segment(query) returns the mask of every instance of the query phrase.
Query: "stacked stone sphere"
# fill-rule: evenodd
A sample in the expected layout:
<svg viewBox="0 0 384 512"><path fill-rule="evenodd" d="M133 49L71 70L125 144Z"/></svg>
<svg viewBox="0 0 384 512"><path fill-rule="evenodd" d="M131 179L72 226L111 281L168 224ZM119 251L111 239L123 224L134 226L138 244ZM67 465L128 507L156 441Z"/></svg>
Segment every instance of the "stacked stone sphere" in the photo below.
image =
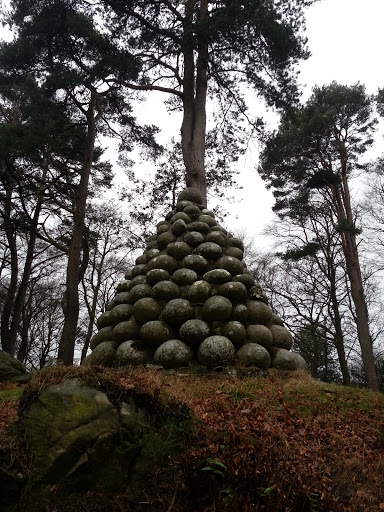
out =
<svg viewBox="0 0 384 512"><path fill-rule="evenodd" d="M134 365L153 363L169 368L185 366L193 362L211 368L233 365L236 361L243 366L255 366L261 369L268 369L271 365L289 369L305 366L301 357L289 351L292 344L292 337L279 317L273 313L261 288L243 262L243 244L241 240L233 236L217 223L213 212L203 207L200 191L189 187L180 193L175 210L170 211L162 222L157 225L157 233L149 238L146 250L136 260L136 265L126 273L125 279L118 286L116 296L107 309L99 318L97 324L99 331L91 340L92 353L84 362L89 364Z"/></svg>

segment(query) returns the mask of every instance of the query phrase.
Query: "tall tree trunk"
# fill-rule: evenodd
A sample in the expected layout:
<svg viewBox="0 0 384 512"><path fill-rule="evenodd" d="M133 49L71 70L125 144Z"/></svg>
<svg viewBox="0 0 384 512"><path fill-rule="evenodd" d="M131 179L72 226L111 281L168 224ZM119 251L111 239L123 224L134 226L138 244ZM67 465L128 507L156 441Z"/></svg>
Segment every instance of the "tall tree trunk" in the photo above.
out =
<svg viewBox="0 0 384 512"><path fill-rule="evenodd" d="M79 272L81 264L81 252L85 227L86 204L88 192L88 187L92 164L96 133L96 123L100 115L100 111L95 117L95 112L98 99L96 90L92 90L87 112L86 111L87 123L87 136L80 182L76 190L77 191L74 207L72 236L68 252L68 259L66 277L66 290L63 297L62 306L64 314L64 325L59 345L58 360L66 365L73 365L73 360L79 311L79 292L78 288L79 280Z"/></svg>
<svg viewBox="0 0 384 512"><path fill-rule="evenodd" d="M39 191L33 217L31 223L27 251L22 277L15 300L10 332L10 343L16 346L17 337L21 321L21 317L31 273L32 265L35 254L35 247L36 243L38 222L43 202L43 196L48 168L47 161L44 165L39 187Z"/></svg>
<svg viewBox="0 0 384 512"><path fill-rule="evenodd" d="M187 172L187 187L198 187L203 197L203 205L207 205L205 165L204 163L205 155L206 117L207 82L208 50L207 43L200 34L195 76L195 62L193 44L194 35L192 30L193 20L193 12L195 0L187 0L184 27L185 48L184 53L183 102L184 111L181 135L183 157ZM208 0L200 0L200 22L208 17Z"/></svg>
<svg viewBox="0 0 384 512"><path fill-rule="evenodd" d="M10 330L14 302L17 290L18 274L18 254L16 242L16 233L11 221L11 212L12 194L13 190L11 186L5 191L3 228L5 232L8 244L10 255L10 261L11 271L9 283L1 315L1 342L3 350L13 356L15 353L15 343L11 341Z"/></svg>
<svg viewBox="0 0 384 512"><path fill-rule="evenodd" d="M106 253L106 246L107 242L105 242L104 245L102 256L100 263L96 267L96 253L97 247L95 247L93 265L96 272L97 279L96 284L93 290L92 302L91 304L86 300L89 317L87 333L82 351L81 357L81 361L83 361L87 355L88 348L92 337L94 324L96 315L97 301L100 289L102 276L102 271L104 264ZM84 288L84 295L86 298L86 288L83 280Z"/></svg>
<svg viewBox="0 0 384 512"><path fill-rule="evenodd" d="M332 310L333 316L332 321L335 329L335 333L333 339L335 347L337 351L339 364L342 375L344 385L350 385L350 377L346 359L344 344L344 339L342 327L341 322L341 317L339 309L339 303L337 299L336 290L334 270L332 268L331 285L330 293L331 295Z"/></svg>
<svg viewBox="0 0 384 512"><path fill-rule="evenodd" d="M346 264L346 268L351 288L351 295L355 308L358 337L361 350L367 388L379 391L379 384L375 368L372 341L369 328L369 319L364 292L363 283L356 239L356 236L353 230L354 226L346 168L347 162L342 161L342 181L340 185L333 186L331 189L337 211L338 222L342 229L341 234L342 246Z"/></svg>

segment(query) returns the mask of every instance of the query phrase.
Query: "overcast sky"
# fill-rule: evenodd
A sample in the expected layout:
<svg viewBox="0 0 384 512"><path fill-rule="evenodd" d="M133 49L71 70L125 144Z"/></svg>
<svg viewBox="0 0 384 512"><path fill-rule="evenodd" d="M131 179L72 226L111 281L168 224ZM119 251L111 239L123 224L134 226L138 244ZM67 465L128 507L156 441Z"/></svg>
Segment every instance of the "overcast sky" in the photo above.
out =
<svg viewBox="0 0 384 512"><path fill-rule="evenodd" d="M328 84L334 80L343 85L350 85L358 82L365 84L368 94L375 94L379 87L384 87L384 67L383 63L384 43L384 0L322 0L307 10L307 29L308 45L312 55L300 65L300 82L304 88L303 100L308 98L314 85ZM245 189L236 196L244 200L231 207L232 215L226 222L231 229L240 229L243 225L250 234L258 234L272 218L271 208L274 202L270 192L265 191L264 184L251 167L257 163L257 150L241 163L242 183ZM384 153L383 127L380 129L372 155ZM263 244L263 239L258 236L256 244Z"/></svg>
<svg viewBox="0 0 384 512"><path fill-rule="evenodd" d="M308 98L314 85L328 84L334 80L346 86L358 82L365 84L368 94L375 94L379 87L384 87L384 67L383 63L384 41L384 0L321 0L307 10L307 29L308 45L312 56L300 65L300 82L304 90L303 99ZM224 222L230 230L240 230L244 227L249 234L258 234L272 217L271 208L274 202L271 193L266 191L263 183L255 171L258 153L257 140L245 157L239 162L238 169L241 173L239 181L245 189L236 193L236 203L230 206L231 216ZM140 122L159 123L166 135L172 133L177 137L180 129L179 122L169 117L162 108L157 120L153 118L153 103L139 108ZM384 146L383 138L379 132L374 154L379 154ZM259 106L255 98L255 103L250 105L255 115L259 114ZM156 98L157 106L161 98ZM258 243L262 243L261 239L257 237Z"/></svg>

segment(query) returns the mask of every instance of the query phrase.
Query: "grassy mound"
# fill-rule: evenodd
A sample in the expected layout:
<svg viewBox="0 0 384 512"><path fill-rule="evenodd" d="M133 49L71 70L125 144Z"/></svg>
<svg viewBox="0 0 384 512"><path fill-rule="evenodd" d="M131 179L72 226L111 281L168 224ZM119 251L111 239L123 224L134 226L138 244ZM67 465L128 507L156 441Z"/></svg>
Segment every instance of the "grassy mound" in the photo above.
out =
<svg viewBox="0 0 384 512"><path fill-rule="evenodd" d="M214 373L199 375L171 373L139 369L119 370L63 369L58 368L38 374L27 387L20 404L52 383L74 375L106 392L113 401L132 389L150 399L158 427L157 436L145 443L145 449L154 462L150 475L115 494L107 494L101 489L94 489L79 495L61 495L59 489L53 488L48 510L60 512L80 511L122 511L207 512L231 510L236 512L275 511L319 512L324 511L376 512L384 509L384 395L365 390L320 383L300 371L286 376L270 370L267 376L237 378ZM15 443L14 428L19 402L19 388L13 387L14 397L11 389L0 390L0 442L28 474L28 461L22 453L23 443ZM163 414L167 421L158 421Z"/></svg>

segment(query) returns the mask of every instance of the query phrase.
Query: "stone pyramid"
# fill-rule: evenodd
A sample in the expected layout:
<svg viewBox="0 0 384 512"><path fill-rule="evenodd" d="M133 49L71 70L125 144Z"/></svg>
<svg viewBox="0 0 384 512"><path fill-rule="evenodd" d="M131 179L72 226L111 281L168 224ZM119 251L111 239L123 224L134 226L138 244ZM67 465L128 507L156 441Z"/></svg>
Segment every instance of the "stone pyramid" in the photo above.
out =
<svg viewBox="0 0 384 512"><path fill-rule="evenodd" d="M165 220L157 224L157 233L149 237L146 249L136 260L136 265L126 273L125 278L118 286L116 296L97 321L98 332L93 336L90 344L92 352L82 363L114 366L154 364L169 368L185 367L193 363L212 369L236 364L266 370L271 366L290 369L306 366L302 357L290 351L293 338L280 319L268 305L268 300L243 261L244 246L241 240L233 236L217 223L214 213L203 206L200 192L194 188L187 188L180 193L176 207L166 215Z"/></svg>

